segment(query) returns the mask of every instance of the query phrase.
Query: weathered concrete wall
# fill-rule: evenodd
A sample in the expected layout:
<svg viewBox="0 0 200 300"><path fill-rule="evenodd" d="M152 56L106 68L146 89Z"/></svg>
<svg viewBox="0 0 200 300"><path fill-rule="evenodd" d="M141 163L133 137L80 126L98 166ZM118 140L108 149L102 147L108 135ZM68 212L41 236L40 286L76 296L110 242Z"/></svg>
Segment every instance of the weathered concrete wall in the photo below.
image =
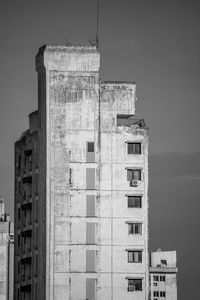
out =
<svg viewBox="0 0 200 300"><path fill-rule="evenodd" d="M7 298L7 264L8 260L7 256L8 238L8 233L6 233L4 229L2 233L1 231L0 236L0 266L1 264L0 271L0 300L6 300ZM0 228L2 227L0 221ZM4 224L4 228L6 224Z"/></svg>
<svg viewBox="0 0 200 300"><path fill-rule="evenodd" d="M84 49L86 48L72 49L59 47L55 48L48 47L45 51L44 56L44 62L47 72L47 80L46 117L47 159L48 163L47 170L47 190L51 192L47 198L47 242L49 246L49 253L47 259L47 266L46 271L49 275L49 280L46 286L46 297L49 299L65 299L71 297L78 299L78 293L76 280L68 276L68 272L75 273L86 272L86 255L83 261L83 248L77 245L86 244L86 222L81 223L76 217L72 218L70 207L74 197L74 192L85 188L86 167L84 166L86 162L81 149L88 139L93 141L97 117L95 115L97 111L98 83L99 53L93 48ZM69 285L67 289L63 285L63 281L58 280L61 271L66 273ZM80 289L80 297L83 295ZM77 215L76 210L73 214Z"/></svg>
<svg viewBox="0 0 200 300"><path fill-rule="evenodd" d="M13 300L13 268L13 261L14 257L13 252L13 235L14 233L13 228L13 224L8 221L2 221L1 219L0 224L0 300ZM3 211L2 217L5 219L5 215Z"/></svg>

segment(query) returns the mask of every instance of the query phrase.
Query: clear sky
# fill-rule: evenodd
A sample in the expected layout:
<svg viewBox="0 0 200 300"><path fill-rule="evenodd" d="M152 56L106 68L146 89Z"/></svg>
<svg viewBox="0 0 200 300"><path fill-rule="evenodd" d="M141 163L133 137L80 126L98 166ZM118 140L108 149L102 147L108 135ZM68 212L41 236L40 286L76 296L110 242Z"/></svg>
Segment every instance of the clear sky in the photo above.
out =
<svg viewBox="0 0 200 300"><path fill-rule="evenodd" d="M100 0L100 28L101 76L102 80L136 80L138 101L136 105L137 115L145 118L150 130L150 249L177 250L179 271L178 282L178 290L179 300L197 299L199 292L198 286L200 253L199 249L200 207L200 147L199 124L200 102L199 96L200 78L200 1L190 0ZM30 1L24 0L12 1L8 0L1 3L0 18L0 35L1 39L0 58L0 142L0 194L6 199L7 212L13 213L13 143L28 126L28 114L37 108L37 84L35 68L35 56L40 46L44 44L65 44L68 40L73 43L84 44L95 38L96 30L96 0L39 0Z"/></svg>

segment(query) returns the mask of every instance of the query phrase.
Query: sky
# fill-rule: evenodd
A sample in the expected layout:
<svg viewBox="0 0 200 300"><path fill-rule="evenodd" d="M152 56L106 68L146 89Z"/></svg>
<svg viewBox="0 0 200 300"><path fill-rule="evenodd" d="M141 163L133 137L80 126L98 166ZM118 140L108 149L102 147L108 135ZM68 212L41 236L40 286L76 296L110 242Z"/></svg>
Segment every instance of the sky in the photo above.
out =
<svg viewBox="0 0 200 300"><path fill-rule="evenodd" d="M200 1L186 0L100 0L100 15L99 34L101 58L101 80L132 80L136 81L137 98L136 109L138 117L144 118L149 127L150 133L149 172L150 176L149 197L150 247L151 251L161 248L165 250L177 250L178 264L178 300L196 299L199 294L198 286L200 253L199 249L200 207L200 151L199 124L200 102L199 96L200 76ZM90 0L40 0L28 1L23 0L13 1L8 0L1 3L0 18L0 36L1 40L0 55L0 167L0 195L5 198L7 211L13 216L13 183L14 173L13 166L14 142L28 127L28 114L37 108L37 79L35 69L35 57L39 47L45 44L65 44L69 41L76 44L86 44L96 36L96 0Z"/></svg>

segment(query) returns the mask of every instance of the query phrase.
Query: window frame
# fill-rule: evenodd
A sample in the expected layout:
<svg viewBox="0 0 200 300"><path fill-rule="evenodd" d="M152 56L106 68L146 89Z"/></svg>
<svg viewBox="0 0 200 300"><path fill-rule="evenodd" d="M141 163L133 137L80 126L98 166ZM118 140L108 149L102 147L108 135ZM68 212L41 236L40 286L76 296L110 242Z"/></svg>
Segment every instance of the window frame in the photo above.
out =
<svg viewBox="0 0 200 300"><path fill-rule="evenodd" d="M160 275L159 281L164 282L166 281L166 276L164 275Z"/></svg>
<svg viewBox="0 0 200 300"><path fill-rule="evenodd" d="M142 195L126 195L127 199L127 207L130 208L142 208ZM131 200L132 197L133 199L132 198L133 206L131 206L129 205ZM134 202L136 203L137 201L139 202L140 202L138 207L136 204L135 205ZM135 199L137 198L140 198L139 199L139 201L138 200L138 199L137 200Z"/></svg>
<svg viewBox="0 0 200 300"><path fill-rule="evenodd" d="M89 163L94 163L95 161L95 142L93 141L87 141L86 144L86 162Z"/></svg>
<svg viewBox="0 0 200 300"><path fill-rule="evenodd" d="M133 142L129 141L131 142L126 142L127 144L127 155L141 155L142 153L142 143L140 142ZM137 153L138 150L136 150L139 145L139 153L138 151ZM131 149L131 145L132 147L132 151L130 151Z"/></svg>
<svg viewBox="0 0 200 300"><path fill-rule="evenodd" d="M128 292L142 291L143 289L142 278L128 278L128 286L127 288ZM129 288L134 287L134 289L132 290ZM131 283L132 281L132 285Z"/></svg>
<svg viewBox="0 0 200 300"><path fill-rule="evenodd" d="M159 291L153 291L153 297L159 297Z"/></svg>
<svg viewBox="0 0 200 300"><path fill-rule="evenodd" d="M95 151L95 146L93 141L88 141L87 144L87 152L90 153L94 153ZM92 152L90 148L91 144L92 146L93 151Z"/></svg>
<svg viewBox="0 0 200 300"><path fill-rule="evenodd" d="M142 169L140 168L131 168L128 167L126 168L127 172L127 181L129 181L129 182L134 180L141 181L142 181ZM138 175L140 176L134 176L135 171L136 172L140 172L139 173ZM130 174L131 171L131 176Z"/></svg>
<svg viewBox="0 0 200 300"><path fill-rule="evenodd" d="M165 298L166 296L166 291L160 291L160 297Z"/></svg>
<svg viewBox="0 0 200 300"><path fill-rule="evenodd" d="M153 275L153 281L158 282L159 282L159 275Z"/></svg>
<svg viewBox="0 0 200 300"><path fill-rule="evenodd" d="M127 250L127 262L130 263L142 263L142 250ZM137 256L136 255L137 252ZM137 259L135 258L137 257Z"/></svg>
<svg viewBox="0 0 200 300"><path fill-rule="evenodd" d="M128 234L131 235L142 235L142 222L126 222L128 225ZM136 229L137 227L137 231Z"/></svg>

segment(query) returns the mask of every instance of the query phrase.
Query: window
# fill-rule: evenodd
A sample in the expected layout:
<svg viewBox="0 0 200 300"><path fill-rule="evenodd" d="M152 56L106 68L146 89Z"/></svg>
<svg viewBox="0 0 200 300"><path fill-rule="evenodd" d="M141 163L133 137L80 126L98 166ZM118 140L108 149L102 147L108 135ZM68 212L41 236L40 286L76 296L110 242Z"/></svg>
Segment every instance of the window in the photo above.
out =
<svg viewBox="0 0 200 300"><path fill-rule="evenodd" d="M95 189L95 168L86 168L86 189Z"/></svg>
<svg viewBox="0 0 200 300"><path fill-rule="evenodd" d="M166 292L164 291L160 291L160 297L166 297Z"/></svg>
<svg viewBox="0 0 200 300"><path fill-rule="evenodd" d="M130 250L132 251L128 251L128 263L141 263L142 261L142 251L134 250Z"/></svg>
<svg viewBox="0 0 200 300"><path fill-rule="evenodd" d="M94 250L86 250L86 272L96 272L96 251Z"/></svg>
<svg viewBox="0 0 200 300"><path fill-rule="evenodd" d="M69 185L71 188L72 184L72 170L73 169L69 168Z"/></svg>
<svg viewBox="0 0 200 300"><path fill-rule="evenodd" d="M128 234L142 234L142 223L128 223Z"/></svg>
<svg viewBox="0 0 200 300"><path fill-rule="evenodd" d="M128 291L142 291L142 279L128 279Z"/></svg>
<svg viewBox="0 0 200 300"><path fill-rule="evenodd" d="M95 217L95 195L86 195L86 216L89 217Z"/></svg>
<svg viewBox="0 0 200 300"><path fill-rule="evenodd" d="M128 181L135 180L141 180L141 170L139 169L127 169L127 179Z"/></svg>
<svg viewBox="0 0 200 300"><path fill-rule="evenodd" d="M154 291L153 294L154 297L159 297L159 291Z"/></svg>
<svg viewBox="0 0 200 300"><path fill-rule="evenodd" d="M127 196L128 200L128 208L141 208L142 206L142 197L140 196Z"/></svg>
<svg viewBox="0 0 200 300"><path fill-rule="evenodd" d="M161 264L167 266L167 260L161 260Z"/></svg>
<svg viewBox="0 0 200 300"><path fill-rule="evenodd" d="M127 143L127 150L128 154L141 154L141 143Z"/></svg>
<svg viewBox="0 0 200 300"><path fill-rule="evenodd" d="M159 276L155 275L153 277L154 282L155 281L159 281Z"/></svg>
<svg viewBox="0 0 200 300"><path fill-rule="evenodd" d="M96 298L96 279L94 278L86 278L86 299L89 300L95 300Z"/></svg>
<svg viewBox="0 0 200 300"><path fill-rule="evenodd" d="M32 168L32 149L28 149L30 150L26 150L24 151L25 159L25 168L27 166L30 171Z"/></svg>
<svg viewBox="0 0 200 300"><path fill-rule="evenodd" d="M87 222L86 225L86 243L89 244L95 244L96 242L96 223L92 222Z"/></svg>
<svg viewBox="0 0 200 300"><path fill-rule="evenodd" d="M95 162L95 155L94 146L94 142L87 142L86 149L87 147L86 156L86 162Z"/></svg>
<svg viewBox="0 0 200 300"><path fill-rule="evenodd" d="M165 281L165 276L160 276L160 281Z"/></svg>
<svg viewBox="0 0 200 300"><path fill-rule="evenodd" d="M153 283L153 286L158 286L158 283Z"/></svg>
<svg viewBox="0 0 200 300"><path fill-rule="evenodd" d="M87 152L94 152L94 142L88 142L87 145Z"/></svg>

